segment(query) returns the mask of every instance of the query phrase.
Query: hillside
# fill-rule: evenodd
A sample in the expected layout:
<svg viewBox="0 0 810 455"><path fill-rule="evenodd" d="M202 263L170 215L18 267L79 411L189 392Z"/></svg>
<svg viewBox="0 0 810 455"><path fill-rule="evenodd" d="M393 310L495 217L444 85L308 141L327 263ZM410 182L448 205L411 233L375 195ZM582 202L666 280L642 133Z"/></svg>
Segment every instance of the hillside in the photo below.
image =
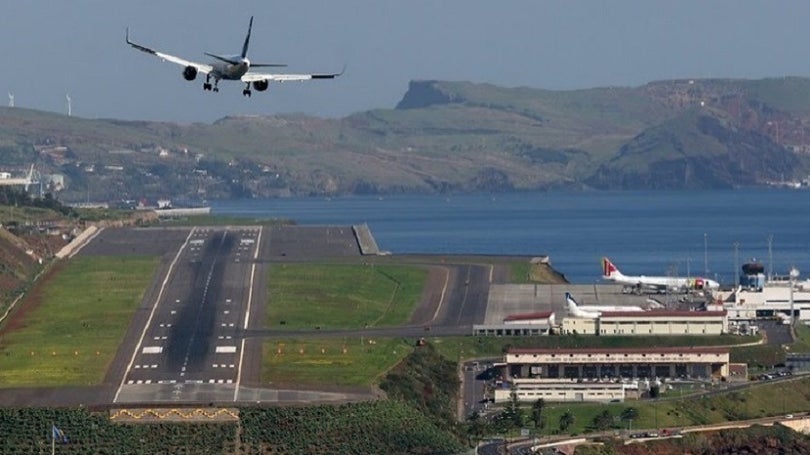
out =
<svg viewBox="0 0 810 455"><path fill-rule="evenodd" d="M84 119L17 108L0 108L0 170L20 172L34 162L41 173L62 176L51 180L54 190L66 186L58 198L69 201L137 199L166 197L196 199L378 193L502 191L563 188L630 189L729 188L805 178L810 170L810 133L810 78L780 78L756 80L680 80L655 82L639 87L613 87L566 91L500 87L465 82L413 81L396 108L361 112L339 119L322 119L298 115L225 117L212 124L187 124Z"/></svg>

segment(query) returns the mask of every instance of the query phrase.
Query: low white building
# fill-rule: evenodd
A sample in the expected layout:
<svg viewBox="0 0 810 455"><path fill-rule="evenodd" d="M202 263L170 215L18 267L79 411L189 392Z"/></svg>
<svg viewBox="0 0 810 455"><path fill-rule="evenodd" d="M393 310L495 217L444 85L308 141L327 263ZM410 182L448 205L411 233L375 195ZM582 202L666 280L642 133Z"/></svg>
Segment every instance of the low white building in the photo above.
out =
<svg viewBox="0 0 810 455"><path fill-rule="evenodd" d="M473 326L473 336L528 336L549 335L555 324L555 319L554 312L550 311L541 312L524 313L505 316L501 324L479 324Z"/></svg>
<svg viewBox="0 0 810 455"><path fill-rule="evenodd" d="M676 311L657 310L642 312L608 312L602 313L598 321L599 335L717 335L728 333L728 323L726 311Z"/></svg>
<svg viewBox="0 0 810 455"><path fill-rule="evenodd" d="M544 312L525 313L509 315L504 318L503 323L506 325L522 324L523 325L548 325L553 326L555 322L555 316L553 311L546 311Z"/></svg>
<svg viewBox="0 0 810 455"><path fill-rule="evenodd" d="M716 295L715 305L722 305L723 309L727 311L729 320L737 322L750 322L759 319L765 319L778 318L782 315L789 317L792 313L796 320L803 323L810 323L810 281L805 280L794 283L793 292L789 281L769 281L761 288L740 288L730 291L719 291Z"/></svg>
<svg viewBox="0 0 810 455"><path fill-rule="evenodd" d="M562 334L594 335L598 334L598 318L587 318L566 316L562 322Z"/></svg>
<svg viewBox="0 0 810 455"><path fill-rule="evenodd" d="M623 311L603 312L596 318L567 317L562 321L562 334L598 335L602 336L623 335L717 335L729 333L727 312L723 310L719 311L680 311L653 310L644 312L632 311Z"/></svg>
<svg viewBox="0 0 810 455"><path fill-rule="evenodd" d="M513 388L518 401L533 402L540 398L548 402L580 402L584 401L599 402L624 401L629 391L637 392L639 388L638 381L619 382L609 381L589 381L585 382L571 381L554 381L538 379L514 379L511 384L505 383L500 387L496 387L493 392L493 398L496 403L510 401Z"/></svg>

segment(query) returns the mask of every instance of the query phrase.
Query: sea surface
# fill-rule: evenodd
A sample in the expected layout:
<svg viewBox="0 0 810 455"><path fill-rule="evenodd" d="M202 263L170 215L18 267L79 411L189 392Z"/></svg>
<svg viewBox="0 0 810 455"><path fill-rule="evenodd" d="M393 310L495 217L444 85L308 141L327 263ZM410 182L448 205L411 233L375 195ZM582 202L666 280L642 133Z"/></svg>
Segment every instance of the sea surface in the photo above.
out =
<svg viewBox="0 0 810 455"><path fill-rule="evenodd" d="M743 263L755 260L763 263L766 273L785 275L795 266L804 278L810 271L810 190L766 189L741 190L654 192L536 192L496 194L364 196L229 200L211 202L212 213L255 218L287 218L303 225L346 225L367 223L381 249L397 254L409 253L550 256L552 265L572 282L582 284L601 282L601 257L608 256L624 274L649 275L707 276L724 283L732 281Z"/></svg>

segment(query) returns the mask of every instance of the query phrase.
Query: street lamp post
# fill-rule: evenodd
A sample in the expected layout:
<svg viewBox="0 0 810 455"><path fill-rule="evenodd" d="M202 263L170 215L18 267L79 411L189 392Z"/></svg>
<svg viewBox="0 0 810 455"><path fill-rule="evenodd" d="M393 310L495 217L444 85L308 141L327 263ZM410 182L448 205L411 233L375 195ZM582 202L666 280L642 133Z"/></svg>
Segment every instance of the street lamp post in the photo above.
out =
<svg viewBox="0 0 810 455"><path fill-rule="evenodd" d="M789 273L790 281L790 296L789 300L790 304L790 325L792 330L795 324L794 297L794 286L795 282L799 275L798 268L792 267Z"/></svg>
<svg viewBox="0 0 810 455"><path fill-rule="evenodd" d="M735 286L740 283L736 275L739 273L739 249L740 243L736 240L733 245L734 247L734 269L732 275L732 281Z"/></svg>
<svg viewBox="0 0 810 455"><path fill-rule="evenodd" d="M708 252L707 243L707 233L704 233L704 277L705 275L708 279L708 257L707 250Z"/></svg>

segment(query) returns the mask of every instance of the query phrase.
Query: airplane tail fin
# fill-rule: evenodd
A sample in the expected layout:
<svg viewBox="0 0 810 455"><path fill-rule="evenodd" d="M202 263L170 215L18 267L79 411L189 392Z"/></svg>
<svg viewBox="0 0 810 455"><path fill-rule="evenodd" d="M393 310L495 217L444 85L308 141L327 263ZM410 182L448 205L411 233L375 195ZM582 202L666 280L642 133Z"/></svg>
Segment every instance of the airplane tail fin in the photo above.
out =
<svg viewBox="0 0 810 455"><path fill-rule="evenodd" d="M575 300L572 295L568 292L566 292L565 295L566 303L569 313L573 315L576 311L577 307L577 304Z"/></svg>
<svg viewBox="0 0 810 455"><path fill-rule="evenodd" d="M243 46L241 56L242 59L245 59L247 55L252 28L253 16L251 16L248 30ZM250 66L253 67L286 67L286 64L264 63L251 63ZM223 58L219 56L207 54L208 55L218 59L223 60L230 63L235 64L235 63L227 59Z"/></svg>
<svg viewBox="0 0 810 455"><path fill-rule="evenodd" d="M621 272L619 270L607 257L603 257L602 260L603 274L603 278L616 278L622 276Z"/></svg>
<svg viewBox="0 0 810 455"><path fill-rule="evenodd" d="M248 30L243 46L241 56L243 59L246 57L249 45L250 38L251 34L253 20L253 16L251 16Z"/></svg>

